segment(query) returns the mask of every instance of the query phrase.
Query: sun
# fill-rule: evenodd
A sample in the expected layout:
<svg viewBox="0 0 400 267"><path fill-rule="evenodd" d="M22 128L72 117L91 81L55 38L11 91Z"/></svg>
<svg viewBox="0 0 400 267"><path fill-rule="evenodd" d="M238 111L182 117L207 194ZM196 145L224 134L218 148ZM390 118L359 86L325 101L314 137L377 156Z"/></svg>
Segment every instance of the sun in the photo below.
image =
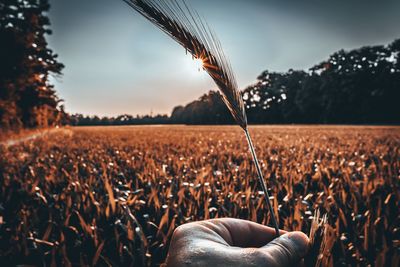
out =
<svg viewBox="0 0 400 267"><path fill-rule="evenodd" d="M200 58L194 58L193 61L196 68L199 71L203 70L204 66L204 61Z"/></svg>
<svg viewBox="0 0 400 267"><path fill-rule="evenodd" d="M192 77L202 77L206 74L205 69L206 61L201 56L197 56L197 57L190 54L186 55L183 62L184 62L184 66L186 75L188 75Z"/></svg>

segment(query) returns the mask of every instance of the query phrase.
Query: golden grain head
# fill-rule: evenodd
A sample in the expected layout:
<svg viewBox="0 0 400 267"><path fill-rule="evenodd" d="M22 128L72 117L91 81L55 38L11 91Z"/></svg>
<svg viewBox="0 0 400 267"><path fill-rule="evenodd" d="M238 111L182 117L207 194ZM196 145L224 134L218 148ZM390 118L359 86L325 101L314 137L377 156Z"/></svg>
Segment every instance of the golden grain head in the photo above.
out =
<svg viewBox="0 0 400 267"><path fill-rule="evenodd" d="M125 2L186 49L194 58L202 61L203 68L212 78L220 90L224 101L237 123L244 129L247 127L247 119L243 100L240 92L238 88L235 76L230 64L222 49L220 42L216 35L204 21L200 17L197 12L190 8L188 4L183 0L176 0L172 1L166 0L123 0Z"/></svg>

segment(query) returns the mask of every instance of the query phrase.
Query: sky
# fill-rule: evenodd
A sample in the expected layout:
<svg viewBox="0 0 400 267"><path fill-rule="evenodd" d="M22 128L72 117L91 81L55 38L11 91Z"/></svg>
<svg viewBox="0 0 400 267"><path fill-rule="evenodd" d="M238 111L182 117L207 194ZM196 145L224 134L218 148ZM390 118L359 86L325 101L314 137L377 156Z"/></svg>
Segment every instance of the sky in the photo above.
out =
<svg viewBox="0 0 400 267"><path fill-rule="evenodd" d="M60 98L64 99L67 112L103 116L114 116L124 114L140 115L151 114L170 114L174 106L187 104L216 87L204 71L198 71L198 67L179 45L142 17L121 0L50 0L51 8L49 15L52 25L53 34L48 37L49 45L59 56L59 60L66 66L61 77L54 77L52 81ZM286 71L290 69L305 70L326 59L333 53L341 49L349 50L367 45L387 44L400 37L400 0L394 0L300 0L186 0L192 7L199 12L216 33L235 73L240 90L256 82L257 75L265 70L274 71Z"/></svg>

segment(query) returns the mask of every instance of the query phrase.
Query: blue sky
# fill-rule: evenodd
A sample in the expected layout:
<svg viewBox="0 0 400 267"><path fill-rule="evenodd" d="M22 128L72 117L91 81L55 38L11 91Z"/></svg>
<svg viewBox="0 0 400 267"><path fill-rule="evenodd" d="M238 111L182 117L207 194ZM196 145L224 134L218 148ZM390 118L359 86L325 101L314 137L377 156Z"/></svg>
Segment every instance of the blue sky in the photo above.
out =
<svg viewBox="0 0 400 267"><path fill-rule="evenodd" d="M210 78L203 72L199 72L191 59L181 47L120 0L52 0L50 14L53 33L48 39L50 46L59 56L60 61L66 65L63 77L53 80L59 95L64 100L68 112L104 116L128 114L170 113L175 106L186 104L212 89L216 89ZM392 0L373 1L359 0L301 0L187 0L193 8L199 12L216 32L231 63L241 89L255 82L258 75L264 70L277 71L286 71L291 68L296 69L306 69L323 60L339 49L351 49L366 45L386 44L400 37L400 1Z"/></svg>

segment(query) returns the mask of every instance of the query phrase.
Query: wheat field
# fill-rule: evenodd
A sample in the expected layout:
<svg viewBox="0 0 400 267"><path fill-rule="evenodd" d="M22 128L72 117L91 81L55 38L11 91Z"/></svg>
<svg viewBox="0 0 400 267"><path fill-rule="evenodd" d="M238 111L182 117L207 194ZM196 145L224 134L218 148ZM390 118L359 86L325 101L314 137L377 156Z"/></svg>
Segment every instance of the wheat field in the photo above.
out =
<svg viewBox="0 0 400 267"><path fill-rule="evenodd" d="M124 127L70 128L13 146L0 146L0 261L2 265L71 266L157 266L165 260L171 234L176 227L187 222L220 217L234 217L269 224L270 220L246 141L239 127L144 126L140 127ZM262 126L250 128L261 164L270 189L271 198L281 228L287 230L301 230L307 233L315 210L327 215L331 230L332 247L326 255L325 266L399 266L400 260L400 127L338 126Z"/></svg>

